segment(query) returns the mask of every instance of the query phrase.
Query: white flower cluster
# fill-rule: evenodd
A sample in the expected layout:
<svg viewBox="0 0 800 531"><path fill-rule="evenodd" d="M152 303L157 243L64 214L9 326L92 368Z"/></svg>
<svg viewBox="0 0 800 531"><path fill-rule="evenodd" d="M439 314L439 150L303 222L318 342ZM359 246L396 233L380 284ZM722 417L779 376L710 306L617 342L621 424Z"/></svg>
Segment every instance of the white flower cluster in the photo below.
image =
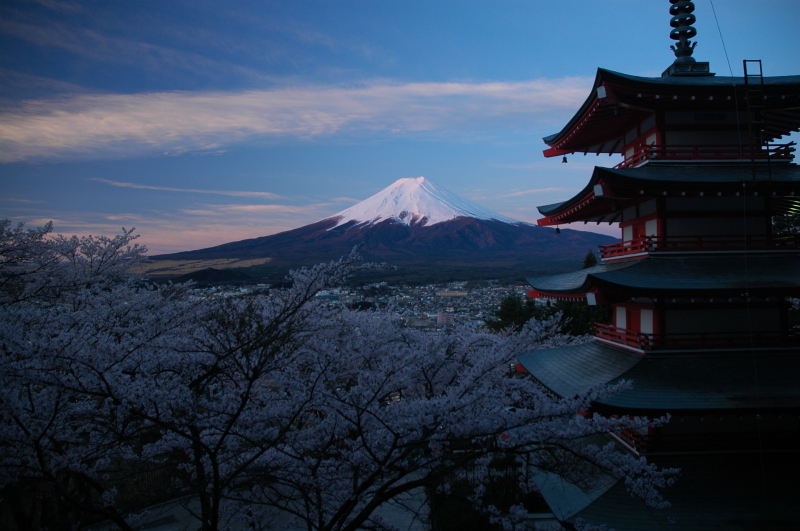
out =
<svg viewBox="0 0 800 531"><path fill-rule="evenodd" d="M575 416L616 389L598 389L570 399L557 399L526 375L515 375L507 369L521 351L571 342L556 332L557 318L544 322L531 321L520 333L488 334L461 329L452 334L430 334L403 327L401 321L381 312L334 311L314 301L314 294L340 284L356 270L367 267L355 256L291 273L292 287L264 296L201 300L189 299L186 286L152 286L129 275L130 266L143 259L145 249L132 244L132 230L114 238L47 238L50 227L28 230L3 221L0 248L0 487L15 487L20 497L31 487L49 493L59 515L93 513L131 530L130 514L164 498L190 495L199 501L199 519L202 530L220 530L230 518L260 520L272 514L292 515L311 529L350 530L376 525L375 508L415 488L442 485L442 479L466 466L481 468L491 456L503 454L554 456L563 451L627 479L631 491L655 506L664 503L656 488L667 484L670 471L661 471L632 456L603 449L582 450L584 437L630 427L632 420ZM529 462L556 469L547 458L532 458ZM514 506L507 518L518 521L524 509ZM147 483L147 476L158 473L160 481Z"/></svg>

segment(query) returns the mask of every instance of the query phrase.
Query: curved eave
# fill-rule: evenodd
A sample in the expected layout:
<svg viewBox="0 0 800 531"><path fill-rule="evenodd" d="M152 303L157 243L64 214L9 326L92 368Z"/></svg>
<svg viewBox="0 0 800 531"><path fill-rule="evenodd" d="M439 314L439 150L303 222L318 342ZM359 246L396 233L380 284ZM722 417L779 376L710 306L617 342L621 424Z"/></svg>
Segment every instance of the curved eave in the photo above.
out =
<svg viewBox="0 0 800 531"><path fill-rule="evenodd" d="M682 77L648 78L627 75L603 69L598 69L592 91L577 112L559 133L542 138L550 148L544 151L546 158L574 152L595 153L621 153L624 134L658 110L734 110L733 99L744 100L743 78L731 77ZM771 140L798 130L800 126L800 76L764 77L764 92L766 96L766 136Z"/></svg>
<svg viewBox="0 0 800 531"><path fill-rule="evenodd" d="M560 301L586 301L590 293L597 297L599 292L594 288L584 292L570 293L571 294L539 291L534 289L528 291L528 298L533 299L542 299Z"/></svg>
<svg viewBox="0 0 800 531"><path fill-rule="evenodd" d="M584 344L552 349L544 349L520 355L518 360L528 373L553 393L562 398L572 398L598 385L604 385L615 380L642 361L643 355L607 346L597 341L591 341Z"/></svg>
<svg viewBox="0 0 800 531"><path fill-rule="evenodd" d="M587 185L577 194L568 200L563 202L540 206L536 208L544 217L536 221L539 226L551 226L574 221L575 214L580 213L581 217L587 207L594 206L598 197L595 191L595 186L598 182L599 178L596 167Z"/></svg>
<svg viewBox="0 0 800 531"><path fill-rule="evenodd" d="M800 407L800 391L797 387L795 375L800 368L799 351L726 352L722 351L684 356L669 354L644 356L642 362L620 375L619 379L634 380L634 388L604 400L603 404L610 407L626 409L677 411L736 409L740 410L794 408ZM754 364L758 371L758 381L755 377ZM709 382L717 382L713 387L709 387Z"/></svg>
<svg viewBox="0 0 800 531"><path fill-rule="evenodd" d="M673 412L715 409L794 408L800 407L800 395L795 376L800 370L800 351L770 351L744 352L712 351L684 356L672 354L637 354L592 341L582 345L543 350L521 355L519 361L529 374L555 394L564 398L571 398L596 386L616 383L622 380L632 380L633 387L618 394L597 400L597 405L628 411ZM758 386L753 374L754 362L758 367ZM714 386L709 387L708 382L717 382Z"/></svg>
<svg viewBox="0 0 800 531"><path fill-rule="evenodd" d="M644 295L680 298L692 298L710 296L739 298L743 297L788 296L800 296L800 261L796 254L776 256L768 254L764 255L742 253L738 255L722 255L654 256L633 262L632 266L589 274L592 285L603 291L613 291L629 293L633 295Z"/></svg>
<svg viewBox="0 0 800 531"><path fill-rule="evenodd" d="M595 284L595 275L631 267L641 261L626 261L606 264L602 264L568 273L543 277L528 278L526 280L535 291L545 296L556 298L564 296L584 294L591 291Z"/></svg>
<svg viewBox="0 0 800 531"><path fill-rule="evenodd" d="M613 262L565 274L526 279L533 289L542 294L554 297L586 293L594 290L602 293L635 296L657 296L671 298L725 297L743 298L746 292L750 297L783 296L800 296L800 260L796 254L778 256L741 253L736 255L651 256L645 259Z"/></svg>
<svg viewBox="0 0 800 531"><path fill-rule="evenodd" d="M624 142L621 135L608 135L609 130L626 132L637 125L653 112L651 109L628 109L621 113L618 103L611 98L598 98L598 88L603 85L605 76L610 71L598 69L592 91L574 116L560 132L546 137L542 140L551 148L544 150L545 157L553 157L577 151L612 154L621 152Z"/></svg>
<svg viewBox="0 0 800 531"><path fill-rule="evenodd" d="M592 177L593 184L601 181L611 186L634 191L636 196L640 190L646 191L673 190L699 190L706 189L710 191L740 190L743 182L751 186L758 186L789 193L795 189L800 195L800 167L796 164L773 164L770 168L765 164L759 164L756 168L756 183L752 183L753 173L750 165L718 165L650 163L636 168L619 169L602 167L595 167Z"/></svg>
<svg viewBox="0 0 800 531"><path fill-rule="evenodd" d="M619 221L621 213L617 211L610 212L613 208L613 204L609 199L598 197L593 190L581 197L576 201L571 201L572 205L567 202L561 203L555 211L550 214L546 214L544 209L540 207L539 212L545 215L537 221L538 226L551 226L558 225L575 221L588 220L601 222L604 221L610 222Z"/></svg>
<svg viewBox="0 0 800 531"><path fill-rule="evenodd" d="M800 166L793 164L772 165L769 169L765 164L756 167L756 183L752 183L753 173L751 168L727 165L684 165L648 164L637 168L621 169L595 167L587 186L567 201L537 207L544 217L536 221L539 226L550 226L578 221L591 222L615 222L620 220L620 211L625 205L614 200L625 198L650 197L673 194L702 196L721 195L738 195L742 190L743 182L747 185L746 193L758 193L778 197L795 205L795 197L800 197Z"/></svg>
<svg viewBox="0 0 800 531"><path fill-rule="evenodd" d="M598 68L596 75L590 94L575 114L560 132L546 136L542 139L546 144L552 148L564 138L588 112L597 101L597 88L602 81L601 74L606 71ZM546 151L545 156L555 156L553 155L548 155Z"/></svg>

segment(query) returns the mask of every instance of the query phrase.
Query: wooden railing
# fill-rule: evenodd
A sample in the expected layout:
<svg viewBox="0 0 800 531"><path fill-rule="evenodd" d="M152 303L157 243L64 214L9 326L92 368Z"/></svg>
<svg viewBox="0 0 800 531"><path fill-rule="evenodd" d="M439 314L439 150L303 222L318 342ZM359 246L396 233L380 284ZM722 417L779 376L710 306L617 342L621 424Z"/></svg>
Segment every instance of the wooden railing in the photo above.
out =
<svg viewBox="0 0 800 531"><path fill-rule="evenodd" d="M624 430L612 434L625 442L628 446L634 449L637 453L639 452L646 451L651 445L651 436L648 434L644 434L634 429Z"/></svg>
<svg viewBox="0 0 800 531"><path fill-rule="evenodd" d="M794 235L782 237L774 237L766 235L731 236L700 236L646 236L631 240L608 245L599 246L600 256L604 259L615 258L638 253L673 252L725 251L756 250L795 250L800 249L800 235Z"/></svg>
<svg viewBox="0 0 800 531"><path fill-rule="evenodd" d="M796 142L790 142L786 144L767 144L760 149L752 150L749 145L682 145L642 144L635 147L633 154L615 166L616 169L622 168L637 167L651 160L666 161L737 161L745 160L749 161L753 158L758 161L792 161Z"/></svg>
<svg viewBox="0 0 800 531"><path fill-rule="evenodd" d="M637 348L645 351L652 350L740 348L747 348L753 346L759 348L800 346L800 334L796 331L792 330L785 332L776 331L760 332L749 332L745 331L737 332L650 334L619 328L606 324L594 323L595 336L612 342Z"/></svg>

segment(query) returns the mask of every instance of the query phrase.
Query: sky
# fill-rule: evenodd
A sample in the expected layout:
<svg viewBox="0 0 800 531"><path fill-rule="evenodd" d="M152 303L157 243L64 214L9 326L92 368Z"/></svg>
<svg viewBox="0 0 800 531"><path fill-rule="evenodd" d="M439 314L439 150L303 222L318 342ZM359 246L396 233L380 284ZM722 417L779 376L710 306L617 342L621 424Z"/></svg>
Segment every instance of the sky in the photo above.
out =
<svg viewBox="0 0 800 531"><path fill-rule="evenodd" d="M0 217L38 226L52 219L56 233L112 235L133 227L152 254L189 250L285 231L324 219L380 191L399 178L423 176L442 187L501 214L532 223L539 217L535 206L566 200L584 187L595 165L615 165L620 157L572 155L564 165L559 158L544 159L542 137L559 131L590 93L597 67L640 76L658 76L672 61L668 0L474 0L186 1L122 1L5 0L0 5ZM743 59L762 59L765 76L800 75L800 0L696 0L697 57L719 75L741 75ZM619 234L617 227L582 225L577 227Z"/></svg>

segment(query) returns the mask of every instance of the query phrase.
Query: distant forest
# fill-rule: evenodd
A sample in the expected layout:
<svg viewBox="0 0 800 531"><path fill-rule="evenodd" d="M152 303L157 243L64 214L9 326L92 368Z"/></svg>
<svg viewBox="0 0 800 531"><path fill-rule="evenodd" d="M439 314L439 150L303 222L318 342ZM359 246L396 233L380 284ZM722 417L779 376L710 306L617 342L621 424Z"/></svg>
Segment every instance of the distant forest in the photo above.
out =
<svg viewBox="0 0 800 531"><path fill-rule="evenodd" d="M565 261L521 264L513 267L508 266L494 267L482 265L465 264L461 266L429 264L399 264L396 269L360 272L348 281L349 285L356 286L378 282L386 282L392 285L401 285L412 286L460 281L496 280L502 285L512 285L524 283L526 278L562 273L576 270L581 267L582 260L569 260ZM284 283L290 271L299 267L290 265L265 264L246 268L216 270L210 271L206 269L169 280L181 282L192 280L202 285L233 284L243 285L263 283L275 285Z"/></svg>

